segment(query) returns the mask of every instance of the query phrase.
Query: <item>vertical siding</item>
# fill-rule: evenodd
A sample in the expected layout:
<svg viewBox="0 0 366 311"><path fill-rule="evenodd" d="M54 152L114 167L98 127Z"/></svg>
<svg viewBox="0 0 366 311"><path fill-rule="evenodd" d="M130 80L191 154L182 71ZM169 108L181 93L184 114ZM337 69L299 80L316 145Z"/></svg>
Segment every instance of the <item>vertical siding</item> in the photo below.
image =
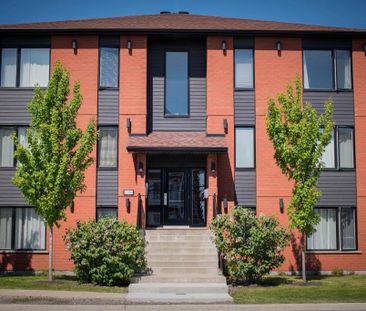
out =
<svg viewBox="0 0 366 311"><path fill-rule="evenodd" d="M109 125L118 125L119 101L119 90L103 89L105 90L99 90L98 97L98 124Z"/></svg>
<svg viewBox="0 0 366 311"><path fill-rule="evenodd" d="M97 206L118 206L118 170L97 170Z"/></svg>
<svg viewBox="0 0 366 311"><path fill-rule="evenodd" d="M252 91L235 91L234 94L235 116L235 125L254 125L255 123L255 97L254 90Z"/></svg>
<svg viewBox="0 0 366 311"><path fill-rule="evenodd" d="M0 172L0 206L28 206L28 205L25 201L20 191L17 187L12 184L11 180L15 173L15 169L13 168L9 168L11 169L1 169Z"/></svg>
<svg viewBox="0 0 366 311"><path fill-rule="evenodd" d="M202 131L206 130L206 49L204 40L181 40L177 41L167 40L151 40L148 51L148 118L149 131L157 130L158 131L180 130L193 131ZM189 117L181 117L167 118L164 116L165 94L165 52L168 50L182 50L189 51L189 107L190 113Z"/></svg>
<svg viewBox="0 0 366 311"><path fill-rule="evenodd" d="M235 171L235 184L236 200L237 204L246 207L251 207L256 206L256 170L244 170L242 171Z"/></svg>
<svg viewBox="0 0 366 311"><path fill-rule="evenodd" d="M333 105L334 109L333 114L333 118L337 125L354 125L354 113L353 92L318 92L304 91L304 102L311 102L318 112L319 113L324 113L324 103L327 99L331 98L333 101Z"/></svg>
<svg viewBox="0 0 366 311"><path fill-rule="evenodd" d="M30 116L27 107L28 103L30 102L34 95L34 89L8 89L4 88L0 90L0 125L28 125L30 122Z"/></svg>

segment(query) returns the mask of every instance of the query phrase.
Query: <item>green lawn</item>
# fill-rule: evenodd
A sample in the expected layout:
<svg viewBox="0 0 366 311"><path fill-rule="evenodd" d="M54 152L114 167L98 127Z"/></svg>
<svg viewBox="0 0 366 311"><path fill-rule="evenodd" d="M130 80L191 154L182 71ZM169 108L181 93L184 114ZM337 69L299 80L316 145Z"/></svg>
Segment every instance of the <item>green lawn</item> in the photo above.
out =
<svg viewBox="0 0 366 311"><path fill-rule="evenodd" d="M79 284L75 277L67 276L59 276L55 277L55 281L51 283L47 281L48 277L46 276L8 276L0 275L0 289L21 289L44 290L55 290L78 291L107 292L122 293L127 291L127 287L111 287L97 286L90 284Z"/></svg>
<svg viewBox="0 0 366 311"><path fill-rule="evenodd" d="M244 304L259 304L282 303L337 303L366 302L366 276L356 275L351 275L347 276L323 276L313 277L309 279L309 284L305 286L301 284L301 279L297 277L269 277L265 279L262 286L254 287L238 287L234 290L233 295L235 303Z"/></svg>

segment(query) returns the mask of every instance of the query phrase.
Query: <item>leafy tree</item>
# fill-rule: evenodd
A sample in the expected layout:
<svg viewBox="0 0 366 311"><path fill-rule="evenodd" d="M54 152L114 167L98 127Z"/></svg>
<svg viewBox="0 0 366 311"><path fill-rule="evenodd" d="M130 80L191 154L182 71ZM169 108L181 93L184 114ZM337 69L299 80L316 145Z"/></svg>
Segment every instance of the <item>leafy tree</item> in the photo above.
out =
<svg viewBox="0 0 366 311"><path fill-rule="evenodd" d="M55 67L47 88L44 92L39 86L35 87L35 95L28 107L31 117L31 122L27 134L27 147L22 146L14 135L14 139L16 147L15 156L17 160L17 169L12 181L21 191L27 202L34 207L41 216L49 228L49 280L52 280L53 242L53 226L59 226L59 221L66 219L65 210L73 200L77 192L85 191L84 178L85 170L93 163L93 159L89 156L94 147L98 135L94 119L89 122L84 132L76 126L76 119L82 100L80 92L80 82L75 82L72 99L69 101L69 74L58 61Z"/></svg>
<svg viewBox="0 0 366 311"><path fill-rule="evenodd" d="M314 227L319 221L319 215L313 212L316 203L321 195L317 187L319 176L324 164L321 160L322 155L326 147L330 141L334 123L332 119L333 109L332 101L330 99L324 103L325 113L318 116L316 111L310 103L303 104L302 99L302 91L301 82L298 77L295 82L295 93L292 84L287 87L287 94L280 93L277 97L278 104L271 98L268 103L268 110L266 118L267 132L275 150L274 157L276 163L287 177L294 183L292 193L292 197L287 210L290 222L290 226L299 230L302 235L302 270L304 282L306 280L305 253L305 236L314 233Z"/></svg>

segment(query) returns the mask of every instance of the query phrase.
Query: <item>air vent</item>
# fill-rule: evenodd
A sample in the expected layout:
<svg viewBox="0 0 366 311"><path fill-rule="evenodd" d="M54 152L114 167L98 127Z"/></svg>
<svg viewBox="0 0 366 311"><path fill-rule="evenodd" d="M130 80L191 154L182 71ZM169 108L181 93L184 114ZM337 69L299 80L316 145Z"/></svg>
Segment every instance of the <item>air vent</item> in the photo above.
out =
<svg viewBox="0 0 366 311"><path fill-rule="evenodd" d="M179 11L178 14L191 14L187 11Z"/></svg>
<svg viewBox="0 0 366 311"><path fill-rule="evenodd" d="M161 11L160 14L171 14L171 12L169 11Z"/></svg>

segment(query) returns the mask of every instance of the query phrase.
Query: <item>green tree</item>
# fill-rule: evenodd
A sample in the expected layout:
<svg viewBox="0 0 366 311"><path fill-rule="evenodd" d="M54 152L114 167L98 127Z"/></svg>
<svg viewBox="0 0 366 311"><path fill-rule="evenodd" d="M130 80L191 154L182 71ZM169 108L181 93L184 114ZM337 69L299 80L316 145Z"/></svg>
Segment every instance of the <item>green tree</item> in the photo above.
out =
<svg viewBox="0 0 366 311"><path fill-rule="evenodd" d="M290 226L297 229L302 235L301 241L302 249L302 272L304 281L306 281L305 250L305 237L314 232L314 227L319 221L319 215L314 212L314 208L321 194L317 187L319 176L324 164L321 160L322 155L331 138L331 135L334 125L332 118L333 110L333 105L330 99L324 103L325 113L318 116L316 111L310 103L303 104L302 99L302 91L301 82L298 77L295 82L295 92L292 85L288 85L287 94L280 93L277 97L278 104L271 98L268 103L268 110L266 120L267 132L275 150L274 157L276 163L282 171L293 183L292 197L287 210L290 222Z"/></svg>
<svg viewBox="0 0 366 311"><path fill-rule="evenodd" d="M59 227L59 221L66 219L65 210L73 201L77 192L85 191L84 176L85 170L92 164L94 159L89 156L94 147L98 134L94 119L89 122L84 132L76 126L76 119L82 100L82 96L80 92L80 82L75 82L72 97L69 101L69 72L58 62L55 67L47 89L43 91L38 85L35 89L35 95L28 106L31 117L31 122L27 134L27 147L22 146L14 135L14 139L16 147L15 156L17 160L17 169L12 181L21 191L27 202L34 207L41 216L49 228L49 280L52 280L53 244L53 229L55 225Z"/></svg>

